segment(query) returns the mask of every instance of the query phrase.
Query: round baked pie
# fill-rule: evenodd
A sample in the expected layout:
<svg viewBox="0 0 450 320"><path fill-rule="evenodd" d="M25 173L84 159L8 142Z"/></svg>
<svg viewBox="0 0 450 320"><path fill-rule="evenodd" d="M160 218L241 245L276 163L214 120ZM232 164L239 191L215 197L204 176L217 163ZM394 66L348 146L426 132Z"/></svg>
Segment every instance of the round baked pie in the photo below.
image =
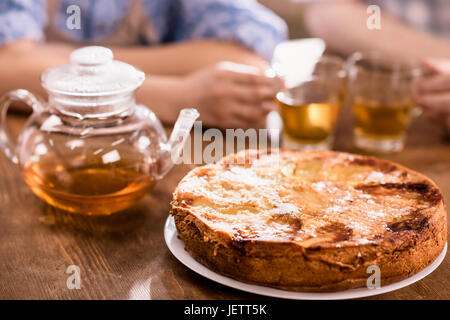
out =
<svg viewBox="0 0 450 320"><path fill-rule="evenodd" d="M179 236L184 242L186 250L197 260L217 272L244 282L297 291L333 291L365 286L369 276L367 268L373 265L380 267L381 286L408 277L429 265L443 250L447 236L446 212L440 190L430 179L400 165L371 157L328 151L301 152L284 150L268 154L248 150L224 158L218 163L195 168L184 177L174 192L171 213L174 217Z"/></svg>

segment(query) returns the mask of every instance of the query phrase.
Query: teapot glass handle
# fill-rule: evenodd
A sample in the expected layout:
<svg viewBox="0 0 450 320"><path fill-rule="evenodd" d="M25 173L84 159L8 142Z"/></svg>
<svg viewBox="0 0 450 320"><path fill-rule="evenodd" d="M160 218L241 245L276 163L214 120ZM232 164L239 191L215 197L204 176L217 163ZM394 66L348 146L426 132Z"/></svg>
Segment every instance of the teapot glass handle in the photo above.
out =
<svg viewBox="0 0 450 320"><path fill-rule="evenodd" d="M37 98L27 90L19 89L7 93L0 98L0 148L10 160L14 163L18 164L18 157L16 153L16 143L12 139L8 131L6 121L8 109L11 103L15 101L20 101L26 104L31 107L36 112L41 104Z"/></svg>

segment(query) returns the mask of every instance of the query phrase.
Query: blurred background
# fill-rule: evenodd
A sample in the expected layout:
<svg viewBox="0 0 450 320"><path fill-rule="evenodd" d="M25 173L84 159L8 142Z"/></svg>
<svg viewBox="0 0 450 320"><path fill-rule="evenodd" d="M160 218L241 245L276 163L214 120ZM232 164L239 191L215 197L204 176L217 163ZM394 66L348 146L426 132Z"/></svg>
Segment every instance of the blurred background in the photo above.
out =
<svg viewBox="0 0 450 320"><path fill-rule="evenodd" d="M288 27L289 33L289 38L292 39L302 38L311 36L304 22L304 15L306 3L300 1L284 0L259 0L260 3L266 6L272 10L278 15L286 21Z"/></svg>

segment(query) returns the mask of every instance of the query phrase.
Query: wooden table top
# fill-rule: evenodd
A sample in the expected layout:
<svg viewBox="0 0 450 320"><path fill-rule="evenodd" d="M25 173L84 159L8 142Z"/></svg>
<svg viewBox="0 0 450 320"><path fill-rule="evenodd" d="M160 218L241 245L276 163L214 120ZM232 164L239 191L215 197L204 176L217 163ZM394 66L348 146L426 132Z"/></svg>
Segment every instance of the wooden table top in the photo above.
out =
<svg viewBox="0 0 450 320"><path fill-rule="evenodd" d="M50 207L33 195L23 180L18 168L1 153L0 158L0 299L263 299L264 297L243 292L223 286L200 276L183 265L168 251L163 236L163 227L168 215L171 194L178 182L193 166L183 165L175 167L163 180L158 183L155 189L132 209L110 217L87 217L69 214ZM442 139L439 128L420 117L412 125L406 149L402 152L384 157L423 173L435 181L443 192L446 204L450 203L450 145ZM450 299L450 260L448 254L439 268L426 278L403 289L370 298L372 299ZM352 151L351 127L345 110L337 131L336 150ZM79 265L81 273L81 290L71 290L67 288L66 282L69 275L65 273L69 265ZM12 132L19 133L26 117L10 116L9 121Z"/></svg>

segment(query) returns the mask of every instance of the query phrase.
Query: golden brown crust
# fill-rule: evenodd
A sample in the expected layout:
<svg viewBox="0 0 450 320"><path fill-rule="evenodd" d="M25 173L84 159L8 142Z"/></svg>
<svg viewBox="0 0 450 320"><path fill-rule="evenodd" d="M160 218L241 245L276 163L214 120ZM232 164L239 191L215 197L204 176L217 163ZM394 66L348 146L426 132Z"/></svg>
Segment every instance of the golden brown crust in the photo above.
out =
<svg viewBox="0 0 450 320"><path fill-rule="evenodd" d="M368 266L376 265L381 269L382 285L405 278L421 270L432 262L443 249L447 235L446 213L440 191L432 181L422 175L394 163L369 157L326 151L302 152L282 151L278 154L265 156L255 151L247 151L224 158L219 164L199 167L191 171L180 183L174 193L172 211L180 238L184 241L187 250L197 260L218 272L242 281L296 291L332 291L364 286L369 275L366 271Z"/></svg>

